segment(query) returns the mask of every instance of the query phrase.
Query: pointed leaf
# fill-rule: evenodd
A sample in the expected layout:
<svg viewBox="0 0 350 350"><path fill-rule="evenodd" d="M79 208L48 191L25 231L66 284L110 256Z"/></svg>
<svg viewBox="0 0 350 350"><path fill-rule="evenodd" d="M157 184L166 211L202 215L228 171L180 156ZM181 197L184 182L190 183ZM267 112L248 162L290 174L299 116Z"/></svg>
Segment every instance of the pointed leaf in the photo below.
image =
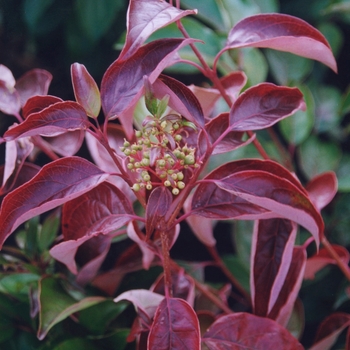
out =
<svg viewBox="0 0 350 350"><path fill-rule="evenodd" d="M205 88L194 85L189 85L188 87L194 94L200 103L201 106L205 117L210 117L216 103L221 96L220 92L216 89L212 88Z"/></svg>
<svg viewBox="0 0 350 350"><path fill-rule="evenodd" d="M180 19L185 16L198 13L196 10L187 10L185 11L172 6L168 3L164 1L154 0L131 0L129 4L127 20L127 30L126 41L123 49L119 57L125 60L134 54L143 44L152 33L161 28Z"/></svg>
<svg viewBox="0 0 350 350"><path fill-rule="evenodd" d="M342 331L346 328L350 326L350 315L348 314L338 312L331 315L326 318L321 324L317 332L315 342L309 350L319 350L330 349L335 342Z"/></svg>
<svg viewBox="0 0 350 350"><path fill-rule="evenodd" d="M48 71L40 69L33 69L26 73L18 79L15 86L18 93L20 97L21 102L21 106L24 106L28 99L34 96L39 95L47 95L50 84L52 80L52 75Z"/></svg>
<svg viewBox="0 0 350 350"><path fill-rule="evenodd" d="M232 101L234 101L237 99L238 95L241 90L246 84L248 79L244 72L240 71L236 71L228 74L222 78L220 80L222 84L225 89L227 94L231 97Z"/></svg>
<svg viewBox="0 0 350 350"><path fill-rule="evenodd" d="M165 216L172 202L172 195L169 190L169 189L163 186L161 186L154 189L151 193L147 204L146 213L146 232L149 237L157 227L161 225L162 221L164 224Z"/></svg>
<svg viewBox="0 0 350 350"><path fill-rule="evenodd" d="M54 104L39 112L30 114L30 116L17 126L7 131L4 135L4 139L7 141L16 139L20 137L40 135L45 136L55 136L69 131L78 130L85 130L89 125L89 123L84 109L80 105L75 102L65 101Z"/></svg>
<svg viewBox="0 0 350 350"><path fill-rule="evenodd" d="M190 121L201 127L204 125L204 117L201 105L196 97L188 87L179 81L175 79L162 74L155 82L152 86L155 96L160 99L167 95L169 96L169 106Z"/></svg>
<svg viewBox="0 0 350 350"><path fill-rule="evenodd" d="M101 108L101 104L100 93L97 85L95 81L89 73L84 65L78 63L74 63L71 67L71 74L74 92L75 97L77 102L85 109L87 115L96 119L99 114Z"/></svg>
<svg viewBox="0 0 350 350"><path fill-rule="evenodd" d="M7 86L6 82L0 80L0 111L1 111L6 114L11 115L15 115L19 113L21 107L20 103L20 99L18 93L13 87L9 86Z"/></svg>
<svg viewBox="0 0 350 350"><path fill-rule="evenodd" d="M1 81L5 82L8 87L14 87L16 82L14 77L10 69L7 67L1 64L0 65L0 81Z"/></svg>
<svg viewBox="0 0 350 350"><path fill-rule="evenodd" d="M72 298L63 288L59 280L52 277L44 277L39 284L39 299L40 303L39 326L37 335L40 340L44 339L50 329L55 325L74 313L99 303L105 301L105 297L88 297L78 301Z"/></svg>
<svg viewBox="0 0 350 350"><path fill-rule="evenodd" d="M270 219L268 220L260 220L255 223L252 245L251 262L251 274L250 287L254 312L258 316L266 317L272 309L278 298L281 290L286 281L286 277L291 263L293 250L297 231L297 226L290 221L283 219Z"/></svg>
<svg viewBox="0 0 350 350"><path fill-rule="evenodd" d="M246 47L252 47L269 48L292 53L304 57L319 61L328 66L337 73L337 66L329 44L323 35L316 29L306 22L298 18L289 15L273 13L275 14L262 14L249 17L242 20L235 25L231 30L224 50Z"/></svg>
<svg viewBox="0 0 350 350"><path fill-rule="evenodd" d="M302 93L296 88L280 87L270 83L262 83L253 87L252 87L241 94L233 105L230 111L230 115L229 119L232 130L238 131L257 130L269 127L281 120L291 115L300 109L304 109L305 105Z"/></svg>
<svg viewBox="0 0 350 350"><path fill-rule="evenodd" d="M199 350L200 348L200 337L199 322L195 312L189 304L182 299L172 298L164 298L157 310L155 314L153 323L148 338L148 350L164 349Z"/></svg>
<svg viewBox="0 0 350 350"><path fill-rule="evenodd" d="M315 177L307 184L306 189L308 191L310 198L313 202L316 207L320 210L330 203L336 194L338 187L338 182L336 176L334 172L327 172L319 175Z"/></svg>
<svg viewBox="0 0 350 350"><path fill-rule="evenodd" d="M197 41L193 39L160 39L147 44L136 51L131 57L126 60L116 60L107 70L103 77L101 85L101 90L102 106L105 116L110 119L121 117L123 112L134 106L140 97L143 89L143 77L147 75L152 84L164 68L176 62L176 53L183 46ZM127 133L132 132L132 118L124 120L128 116L120 119Z"/></svg>
<svg viewBox="0 0 350 350"><path fill-rule="evenodd" d="M287 330L272 320L245 313L237 313L221 317L214 323L204 335L201 342L206 345L209 350L221 350L228 349L232 350L253 349L272 349L295 350L303 350L302 346Z"/></svg>
<svg viewBox="0 0 350 350"><path fill-rule="evenodd" d="M64 204L62 211L62 232L65 240L75 240L84 236L89 236L98 233L108 234L118 229L123 226L129 221L133 211L131 204L122 191L108 183L101 183L98 186L76 198ZM90 213L87 217L86 213Z"/></svg>
<svg viewBox="0 0 350 350"><path fill-rule="evenodd" d="M2 204L0 214L1 229L0 230L0 248L8 236L22 223L31 218L56 207L85 193L107 179L108 175L87 160L77 157L69 157L54 161L44 166L37 175L28 182L14 190L5 197Z"/></svg>

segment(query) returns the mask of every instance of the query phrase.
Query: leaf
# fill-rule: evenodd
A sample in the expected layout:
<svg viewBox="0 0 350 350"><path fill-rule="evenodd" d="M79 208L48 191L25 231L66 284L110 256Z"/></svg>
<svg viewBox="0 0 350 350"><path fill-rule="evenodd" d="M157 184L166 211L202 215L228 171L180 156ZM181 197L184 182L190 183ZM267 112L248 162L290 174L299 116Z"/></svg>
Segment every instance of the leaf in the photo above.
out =
<svg viewBox="0 0 350 350"><path fill-rule="evenodd" d="M148 342L148 350L164 349L199 350L200 348L200 340L199 321L193 309L187 302L182 299L174 298L164 298L157 309L149 335Z"/></svg>
<svg viewBox="0 0 350 350"><path fill-rule="evenodd" d="M52 105L39 112L30 114L21 124L12 128L5 133L4 136L5 141L8 141L16 139L20 137L40 135L45 136L55 136L69 131L80 130L84 130L88 128L89 124L85 111L77 102L65 101L63 102L59 102Z"/></svg>
<svg viewBox="0 0 350 350"><path fill-rule="evenodd" d="M172 195L169 190L169 189L163 186L161 186L154 189L150 194L146 209L146 234L150 237L154 230L155 230L163 223L164 225L165 216L172 203Z"/></svg>
<svg viewBox="0 0 350 350"><path fill-rule="evenodd" d="M304 278L311 280L315 278L316 273L322 269L326 266L330 264L338 264L334 257L330 255L327 249L321 248L319 252L311 257L307 260ZM350 255L349 251L345 248L339 245L332 244L332 248L343 262L346 266L350 260Z"/></svg>
<svg viewBox="0 0 350 350"><path fill-rule="evenodd" d="M96 83L92 77L88 72L84 65L77 63L71 64L71 74L74 92L75 97L77 102L85 109L87 115L93 118L97 118L99 114L101 108L101 104L100 93L98 87Z"/></svg>
<svg viewBox="0 0 350 350"><path fill-rule="evenodd" d="M127 28L126 41L120 56L121 59L125 60L131 57L143 44L152 33L161 28L180 19L185 16L198 13L196 10L182 10L175 7L164 1L154 0L131 0L129 4L127 20Z"/></svg>
<svg viewBox="0 0 350 350"><path fill-rule="evenodd" d="M232 350L253 349L265 349L302 350L303 348L299 342L284 328L272 320L247 313L239 312L218 318L211 326L207 332L203 335L202 344L205 344L209 350L221 350L228 349Z"/></svg>
<svg viewBox="0 0 350 350"><path fill-rule="evenodd" d="M153 317L159 304L161 303L165 296L146 290L140 289L138 290L130 290L125 292L121 294L116 298L114 300L116 303L122 300L126 300L134 304L134 306L139 315L145 317L150 321Z"/></svg>
<svg viewBox="0 0 350 350"><path fill-rule="evenodd" d="M32 69L19 78L16 83L15 87L20 97L21 106L24 106L28 99L34 96L41 95L47 95L49 87L53 77L48 71L40 69Z"/></svg>
<svg viewBox="0 0 350 350"><path fill-rule="evenodd" d="M196 97L188 87L179 81L175 79L162 74L161 74L152 86L155 96L160 99L167 95L169 96L169 106L183 116L188 120L194 122L198 126L203 127L204 123L204 117L201 105Z"/></svg>
<svg viewBox="0 0 350 350"><path fill-rule="evenodd" d="M210 117L213 110L217 101L218 101L221 96L220 92L216 89L212 88L205 88L194 85L189 85L188 87L194 94L198 100L200 104L203 111L204 116L208 118L209 117Z"/></svg>
<svg viewBox="0 0 350 350"><path fill-rule="evenodd" d="M233 102L237 99L238 95L242 88L246 85L247 81L247 77L244 72L238 71L234 71L236 72L231 72L220 79L221 82L226 91L226 92L231 98Z"/></svg>
<svg viewBox="0 0 350 350"><path fill-rule="evenodd" d="M119 117L128 135L132 133L132 118L123 117L123 113L134 106L140 97L143 89L143 77L147 75L151 83L155 81L164 68L176 62L176 52L183 46L197 41L193 39L162 39L149 43L142 47L126 60L122 60L118 59L108 68L103 77L101 85L101 90L102 106L105 116L109 119L113 119Z"/></svg>
<svg viewBox="0 0 350 350"><path fill-rule="evenodd" d="M55 325L74 313L106 300L104 297L88 297L78 301L72 298L63 288L59 280L52 277L44 277L39 284L39 299L40 303L39 326L37 335L40 340L44 339L50 329Z"/></svg>
<svg viewBox="0 0 350 350"><path fill-rule="evenodd" d="M72 200L65 203L62 210L62 232L65 240L75 240L84 236L89 236L98 233L108 234L114 232L118 229L126 224L130 220L130 216L134 213L130 202L123 192L111 184L105 182L100 184L91 190Z"/></svg>
<svg viewBox="0 0 350 350"><path fill-rule="evenodd" d="M334 172L325 172L315 177L307 184L306 189L308 191L310 199L311 199L315 206L319 210L323 209L327 205L332 201L337 192L338 184L337 178Z"/></svg>
<svg viewBox="0 0 350 350"><path fill-rule="evenodd" d="M294 247L293 252L292 258L284 284L283 284L276 302L269 313L267 317L273 319L277 322L284 327L287 327L288 322L291 316L303 281L303 277L307 258L305 249L302 247Z"/></svg>
<svg viewBox="0 0 350 350"><path fill-rule="evenodd" d="M226 45L222 52L231 49L246 47L251 47L268 48L292 53L304 57L319 61L331 68L334 72L338 72L334 56L328 43L324 36L316 29L306 22L298 18L289 15L273 13L275 14L260 14L245 18L236 24L230 31Z"/></svg>
<svg viewBox="0 0 350 350"><path fill-rule="evenodd" d="M280 87L270 83L262 83L247 90L241 94L232 106L230 112L229 120L232 130L238 131L257 130L269 127L281 120L289 116L300 109L304 109L305 105L303 100L303 96L300 91L296 88Z"/></svg>
<svg viewBox="0 0 350 350"><path fill-rule="evenodd" d="M269 219L256 221L253 234L251 260L250 287L254 312L258 316L266 317L269 313L278 299L282 287L286 282L286 278L291 262L293 249L297 231L297 227L290 220L280 219Z"/></svg>
<svg viewBox="0 0 350 350"><path fill-rule="evenodd" d="M20 99L17 91L13 88L7 85L4 81L0 80L0 111L1 111L6 114L11 115L17 115L19 112L21 107L20 103Z"/></svg>
<svg viewBox="0 0 350 350"><path fill-rule="evenodd" d="M23 106L22 111L23 118L25 119L27 118L29 114L38 112L49 106L58 102L62 102L64 101L60 98L54 96L48 95L43 96L39 95L38 96L34 96L28 99L25 105Z"/></svg>
<svg viewBox="0 0 350 350"><path fill-rule="evenodd" d="M220 219L227 218L252 219L265 219L275 217L283 217L296 222L310 231L318 245L320 238L323 234L324 224L321 215L315 208L298 181L290 173L277 163L270 161L244 160L225 164L218 168L205 177L205 181L211 183L204 183L199 185L193 197L192 208L197 214ZM217 190L216 186L233 196L227 196L222 192Z"/></svg>
<svg viewBox="0 0 350 350"><path fill-rule="evenodd" d="M309 350L319 350L330 349L342 331L346 328L350 326L350 315L345 313L337 312L327 317L321 324L317 332L315 342Z"/></svg>
<svg viewBox="0 0 350 350"><path fill-rule="evenodd" d="M10 69L7 67L1 64L0 65L0 77L1 77L0 81L2 81L6 83L6 86L14 88L16 82L14 77Z"/></svg>
<svg viewBox="0 0 350 350"><path fill-rule="evenodd" d="M0 221L2 224L0 230L0 248L8 236L22 223L31 218L56 207L85 193L107 179L108 175L87 160L77 157L67 157L67 158L56 160L44 166L31 180L14 190L5 197L2 203L0 214Z"/></svg>

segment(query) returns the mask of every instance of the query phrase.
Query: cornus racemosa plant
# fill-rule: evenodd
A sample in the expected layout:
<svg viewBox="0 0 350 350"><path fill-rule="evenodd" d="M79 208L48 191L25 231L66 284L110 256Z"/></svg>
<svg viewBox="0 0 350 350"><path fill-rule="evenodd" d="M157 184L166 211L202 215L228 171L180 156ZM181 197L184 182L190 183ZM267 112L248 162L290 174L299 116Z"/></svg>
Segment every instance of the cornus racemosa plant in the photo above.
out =
<svg viewBox="0 0 350 350"><path fill-rule="evenodd" d="M18 119L4 134L1 141L6 144L6 159L3 171L0 223L0 246L22 224L34 217L58 207L61 211L62 234L51 248L51 256L66 267L82 286L91 283L114 296L116 304L125 299L134 305L137 315L128 339L147 349L302 349L302 345L287 329L304 276L312 275L328 262L337 263L348 279L350 275L346 262L347 256L341 248L330 244L324 234L324 223L320 212L333 198L337 190L337 180L332 172L321 174L304 186L290 167L286 167L271 159L258 140L255 131L270 128L276 123L305 107L302 93L296 88L264 83L244 89L248 79L241 70L221 76L218 67L226 52L247 47L266 48L284 51L319 61L336 71L337 67L328 43L320 32L300 19L283 14L261 14L241 20L229 31L226 44L209 65L199 50L206 38L190 38L180 21L186 16L196 15L196 10L181 10L179 2L153 0L130 0L125 44L119 56L106 71L99 87L83 65L75 62L71 67L71 77L76 101L65 101L47 94L52 76L44 70L31 70L16 82L8 69L1 65L0 110ZM220 291L206 285L203 280L171 258L171 249L181 232L185 220L230 281L230 286L239 296L238 313L228 301L229 290ZM218 255L213 230L218 220L253 220L250 268L250 291L245 290ZM133 266L129 271L158 265L164 271L150 289L128 290L115 296L119 281L128 271L124 260ZM339 333L349 325L350 315L334 314L322 324L312 349L324 349L333 344ZM162 71L177 63L186 63L196 67L212 84L208 87L187 86ZM123 257L111 273L99 272L112 244L127 237L135 243ZM235 160L213 166L212 160L217 155L229 153L253 143L261 158ZM155 31L175 22L183 38L168 38L145 42ZM37 336L42 340L53 325L70 315L66 310L65 316L49 319L42 314ZM90 297L73 305L71 313L100 302L103 297ZM201 298L212 305L209 323L195 302ZM180 53L183 47L191 47L198 60L192 63L181 58ZM311 234L301 245L295 243L300 226ZM43 152L50 161L42 167L35 164L36 155ZM75 156L85 140L89 153L88 157ZM306 249L313 245L317 250L308 258ZM51 281L46 275L41 282L41 287ZM84 261L78 263L77 256L85 254Z"/></svg>

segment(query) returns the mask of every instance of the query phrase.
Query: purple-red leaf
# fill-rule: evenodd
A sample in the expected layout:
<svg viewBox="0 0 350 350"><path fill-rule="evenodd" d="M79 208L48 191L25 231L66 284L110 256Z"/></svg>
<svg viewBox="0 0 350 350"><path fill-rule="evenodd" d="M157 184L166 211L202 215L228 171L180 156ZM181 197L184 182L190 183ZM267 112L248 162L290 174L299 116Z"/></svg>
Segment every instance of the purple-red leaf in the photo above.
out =
<svg viewBox="0 0 350 350"><path fill-rule="evenodd" d="M74 63L71 67L71 75L74 92L75 97L77 102L85 109L87 115L93 118L98 117L101 107L100 93L97 85L95 81L89 73L84 65L78 63Z"/></svg>
<svg viewBox="0 0 350 350"><path fill-rule="evenodd" d="M306 108L303 99L303 94L296 88L282 87L269 83L262 83L250 88L240 95L231 108L229 118L230 126L233 130L238 131L257 130L269 127L281 120L293 114L298 110Z"/></svg>
<svg viewBox="0 0 350 350"><path fill-rule="evenodd" d="M255 349L272 349L295 350L303 350L302 345L284 328L272 320L245 313L236 313L221 317L214 323L204 335L201 342L206 345L209 350L224 350L228 349L232 350Z"/></svg>
<svg viewBox="0 0 350 350"><path fill-rule="evenodd" d="M260 220L255 222L252 245L251 261L250 286L253 307L255 315L266 317L269 313L276 302L283 285L286 281L286 277L290 267L297 229L296 225L289 220L283 219L270 219L268 220Z"/></svg>
<svg viewBox="0 0 350 350"><path fill-rule="evenodd" d="M154 189L150 194L146 210L146 232L148 237L150 237L154 230L159 227L163 224L164 225L165 216L172 203L172 195L169 190L169 189L163 186L161 186Z"/></svg>
<svg viewBox="0 0 350 350"><path fill-rule="evenodd" d="M320 210L324 208L328 204L329 204L336 194L337 193L338 183L336 176L334 172L327 172L319 175L315 177L307 184L306 189L308 192L310 198L316 207Z"/></svg>
<svg viewBox="0 0 350 350"><path fill-rule="evenodd" d="M5 133L4 136L5 141L13 140L20 137L41 135L44 136L56 136L65 132L77 130L85 130L89 124L85 111L77 102L65 101L54 104L39 112L30 114L22 123L12 128Z"/></svg>
<svg viewBox="0 0 350 350"><path fill-rule="evenodd" d="M169 98L169 106L190 121L201 127L204 125L204 117L201 105L196 97L193 93L187 86L175 79L162 74L155 82L152 86L154 94L158 99L161 99L168 94Z"/></svg>
<svg viewBox="0 0 350 350"><path fill-rule="evenodd" d="M18 93L20 97L21 102L21 106L24 106L28 99L34 96L39 95L47 95L50 84L52 80L52 75L48 71L40 69L33 69L26 73L18 79L15 86Z"/></svg>
<svg viewBox="0 0 350 350"><path fill-rule="evenodd" d="M185 16L198 13L196 10L182 10L172 6L165 1L153 0L131 0L129 4L127 20L127 32L125 45L120 55L121 59L125 60L134 54L143 44L152 33L161 28L180 19Z"/></svg>
<svg viewBox="0 0 350 350"><path fill-rule="evenodd" d="M87 192L105 180L109 176L87 160L77 157L69 157L54 161L44 166L38 174L28 182L17 188L6 196L2 203L0 214L1 229L0 230L0 248L8 236L22 223L31 218L56 207Z"/></svg>
<svg viewBox="0 0 350 350"><path fill-rule="evenodd" d="M322 248L319 252L311 257L307 260L304 278L307 279L314 279L316 273L326 266L330 264L337 264L337 261L330 254L326 248ZM345 248L341 246L337 245L332 245L333 250L334 250L345 265L349 265L348 264L350 260L350 255L349 251Z"/></svg>
<svg viewBox="0 0 350 350"><path fill-rule="evenodd" d="M238 96L238 95L241 90L245 85L247 81L247 77L244 72L240 71L236 71L228 74L222 78L220 80L222 84L225 89L227 94L231 97L232 101L235 101Z"/></svg>
<svg viewBox="0 0 350 350"><path fill-rule="evenodd" d="M189 304L182 299L174 298L164 298L157 309L154 318L153 324L148 337L148 349L151 350L167 349L180 350L200 350L200 337L199 322L195 312Z"/></svg>
<svg viewBox="0 0 350 350"><path fill-rule="evenodd" d="M49 95L45 95L45 96L40 95L38 96L34 96L28 99L25 105L23 106L22 111L23 118L26 119L29 114L35 113L40 111L47 107L54 104L58 102L63 102L63 100L57 97Z"/></svg>
<svg viewBox="0 0 350 350"><path fill-rule="evenodd" d="M342 313L338 312L340 313L335 313L329 316L323 321L318 330L316 336L315 342L313 346L308 350L319 350L330 349L335 342L342 331L346 328L350 326L350 314ZM348 342L349 340L349 334L348 336Z"/></svg>
<svg viewBox="0 0 350 350"><path fill-rule="evenodd" d="M161 73L164 68L176 62L176 53L181 47L196 41L193 39L173 39L162 39L154 41L140 48L130 57L126 60L116 60L107 70L103 77L101 85L101 90L102 106L105 116L109 119L113 119L119 117L127 133L131 135L133 122L132 118L123 117L123 113L134 106L140 97L143 89L143 77L147 75L152 84Z"/></svg>
<svg viewBox="0 0 350 350"><path fill-rule="evenodd" d="M269 48L292 53L301 56L319 61L331 68L333 71L337 72L337 66L329 44L323 35L316 29L306 22L298 18L288 15L287 14L262 14L249 17L242 20L235 25L231 30L228 36L228 40L223 51L231 49L246 47L252 47Z"/></svg>
<svg viewBox="0 0 350 350"><path fill-rule="evenodd" d="M306 250L302 247L294 247L293 251L292 260L284 283L282 287L277 300L267 317L273 319L277 322L284 327L286 327L294 308L297 297L298 296L303 279L307 256L306 255Z"/></svg>

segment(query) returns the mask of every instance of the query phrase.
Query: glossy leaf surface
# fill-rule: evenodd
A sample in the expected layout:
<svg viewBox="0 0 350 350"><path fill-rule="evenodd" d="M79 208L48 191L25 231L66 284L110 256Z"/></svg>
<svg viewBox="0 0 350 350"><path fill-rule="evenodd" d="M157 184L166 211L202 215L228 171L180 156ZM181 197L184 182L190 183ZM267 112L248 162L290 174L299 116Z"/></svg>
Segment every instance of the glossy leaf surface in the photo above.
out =
<svg viewBox="0 0 350 350"><path fill-rule="evenodd" d="M11 115L15 115L19 112L21 107L20 102L20 98L17 91L13 88L7 86L5 82L0 80L0 109L3 113Z"/></svg>
<svg viewBox="0 0 350 350"><path fill-rule="evenodd" d="M230 31L226 45L225 50L230 49L246 47L252 47L269 48L292 53L301 56L319 61L330 67L332 70L337 71L337 66L330 47L324 36L316 29L301 19L288 15L275 13L273 14L262 14L248 17L237 23Z"/></svg>
<svg viewBox="0 0 350 350"><path fill-rule="evenodd" d="M55 96L47 95L43 96L41 95L37 95L39 96L34 96L28 99L25 105L23 106L22 111L23 118L26 119L29 114L38 112L49 106L54 104L58 102L63 102L63 100L62 99Z"/></svg>
<svg viewBox="0 0 350 350"><path fill-rule="evenodd" d="M71 74L74 92L75 97L77 102L84 108L88 116L96 118L99 114L101 107L100 93L97 85L95 81L89 73L84 65L78 63L74 63L71 67Z"/></svg>
<svg viewBox="0 0 350 350"><path fill-rule="evenodd" d="M4 139L8 141L16 139L20 137L40 135L45 136L55 136L69 131L80 130L85 130L88 126L88 120L84 110L78 103L67 101L54 104L39 112L30 114L27 119L17 126L10 129L4 135Z"/></svg>
<svg viewBox="0 0 350 350"><path fill-rule="evenodd" d="M303 348L295 338L285 329L272 320L245 313L237 313L221 317L214 323L204 335L201 342L206 345L209 350L223 350L228 349L232 350L253 349L269 349L302 350Z"/></svg>
<svg viewBox="0 0 350 350"><path fill-rule="evenodd" d="M102 297L90 297L77 301L65 291L59 281L52 277L45 277L40 281L39 288L39 299L40 305L38 337L41 341L45 337L50 329L55 325L74 313L106 300ZM53 305L52 300L56 300Z"/></svg>
<svg viewBox="0 0 350 350"><path fill-rule="evenodd" d="M178 20L185 16L192 14L196 14L196 10L181 10L164 1L152 0L131 0L129 4L127 20L127 32L125 45L120 55L121 59L125 60L135 53L140 48L150 35L158 29Z"/></svg>
<svg viewBox="0 0 350 350"><path fill-rule="evenodd" d="M279 296L281 289L286 282L286 277L291 263L297 228L291 221L282 219L270 219L257 221L254 228L251 259L251 283L250 287L254 312L256 315L266 317L271 310Z"/></svg>
<svg viewBox="0 0 350 350"><path fill-rule="evenodd" d="M276 123L280 120L289 116L298 110L305 108L305 106L302 93L296 88L281 87L268 83L262 83L249 89L239 96L238 98L231 108L229 119L232 130L238 131L257 130L269 127Z"/></svg>
<svg viewBox="0 0 350 350"><path fill-rule="evenodd" d="M157 309L149 336L148 341L148 349L151 350L162 349L200 350L200 336L198 319L194 311L188 303L182 299L174 298L164 298Z"/></svg>
<svg viewBox="0 0 350 350"><path fill-rule="evenodd" d="M68 157L66 158L57 160L45 165L37 175L28 182L14 190L5 197L1 207L0 215L0 219L2 223L0 234L0 240L1 246L6 238L22 223L31 218L56 207L85 193L95 187L109 176L87 160L77 157Z"/></svg>

